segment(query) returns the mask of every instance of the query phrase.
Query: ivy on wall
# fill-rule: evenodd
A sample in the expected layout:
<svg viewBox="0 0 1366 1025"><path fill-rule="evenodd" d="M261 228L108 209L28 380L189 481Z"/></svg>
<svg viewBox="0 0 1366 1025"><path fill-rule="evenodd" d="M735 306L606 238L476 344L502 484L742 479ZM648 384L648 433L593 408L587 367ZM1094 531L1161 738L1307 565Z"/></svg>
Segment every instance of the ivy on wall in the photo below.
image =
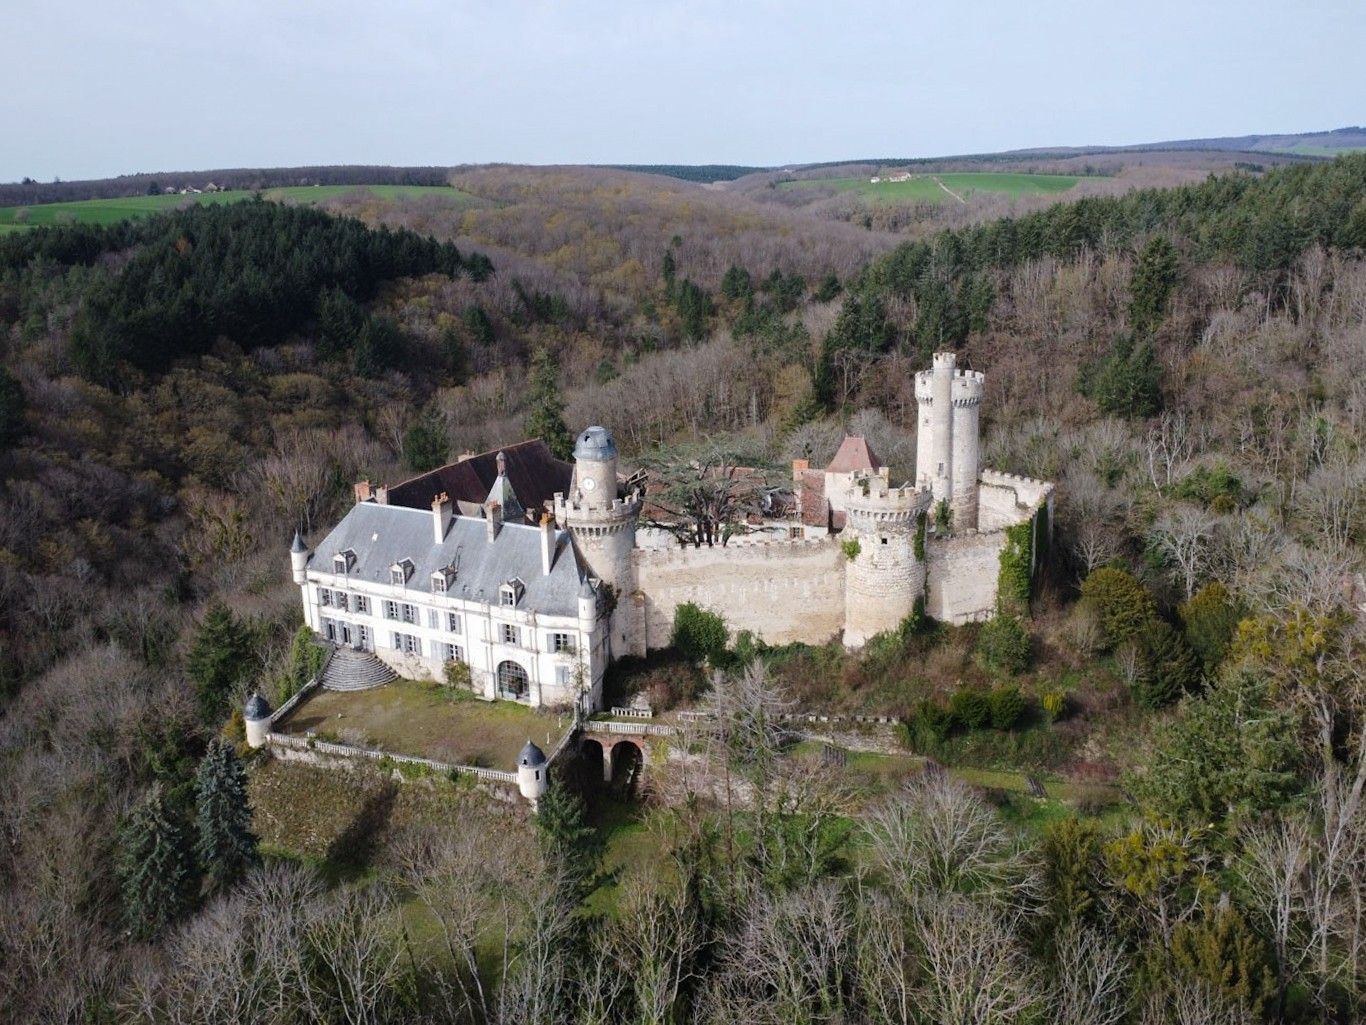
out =
<svg viewBox="0 0 1366 1025"><path fill-rule="evenodd" d="M1032 548L1035 526L1035 517L1028 521L1006 528L1006 542L999 557L998 594L997 601L999 611L1017 614L1028 614L1031 585Z"/></svg>
<svg viewBox="0 0 1366 1025"><path fill-rule="evenodd" d="M841 548L847 560L853 561L857 558L861 551L861 546L858 539L851 539L846 541L841 542Z"/></svg>
<svg viewBox="0 0 1366 1025"><path fill-rule="evenodd" d="M914 555L916 560L921 562L925 561L925 547L927 524L927 516L925 512L919 512L916 518L916 531L914 539Z"/></svg>

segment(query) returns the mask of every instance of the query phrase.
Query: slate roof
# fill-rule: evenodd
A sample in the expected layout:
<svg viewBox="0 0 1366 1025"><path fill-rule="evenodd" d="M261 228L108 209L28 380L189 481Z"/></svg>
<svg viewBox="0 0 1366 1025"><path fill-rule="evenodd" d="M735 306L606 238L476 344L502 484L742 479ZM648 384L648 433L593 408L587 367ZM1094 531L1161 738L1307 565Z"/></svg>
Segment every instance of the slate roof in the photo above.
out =
<svg viewBox="0 0 1366 1025"><path fill-rule="evenodd" d="M406 587L417 596L431 593L431 573L455 565L455 574L447 593L452 597L495 605L499 603L499 586L515 577L526 587L518 607L552 615L577 616L577 597L583 574L566 532L555 530L555 551L549 576L542 573L540 527L505 522L492 543L487 538L487 521L461 516L454 517L441 545L434 541L432 511L362 501L356 504L316 548L307 568L330 574L333 556L350 548L356 555L348 578L388 585L391 565L408 558L415 565Z"/></svg>
<svg viewBox="0 0 1366 1025"><path fill-rule="evenodd" d="M535 768L545 764L547 760L545 754L535 743L528 739L518 758L519 766Z"/></svg>
<svg viewBox="0 0 1366 1025"><path fill-rule="evenodd" d="M425 473L388 489L388 504L429 511L433 498L443 492L449 495L460 508L470 510L483 504L498 477L497 457L500 451L504 454L508 482L524 507L535 517L558 492L569 493L573 464L555 458L542 440L533 439L496 450L491 450Z"/></svg>
<svg viewBox="0 0 1366 1025"><path fill-rule="evenodd" d="M253 693L245 705L244 718L251 721L257 721L269 718L273 711L269 703L260 693Z"/></svg>
<svg viewBox="0 0 1366 1025"><path fill-rule="evenodd" d="M826 472L835 473L848 473L860 470L878 470L882 465L864 437L846 436L840 446L831 462L826 468Z"/></svg>

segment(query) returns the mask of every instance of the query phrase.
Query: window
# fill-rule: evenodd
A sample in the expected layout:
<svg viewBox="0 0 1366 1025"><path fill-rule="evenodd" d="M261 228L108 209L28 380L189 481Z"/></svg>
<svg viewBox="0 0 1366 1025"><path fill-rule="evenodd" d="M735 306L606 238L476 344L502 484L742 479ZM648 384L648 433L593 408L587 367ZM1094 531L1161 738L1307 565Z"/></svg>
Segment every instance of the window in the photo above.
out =
<svg viewBox="0 0 1366 1025"><path fill-rule="evenodd" d="M398 603L386 599L383 603L383 613L385 619L399 621L399 608Z"/></svg>
<svg viewBox="0 0 1366 1025"><path fill-rule="evenodd" d="M430 629L440 629L440 613L434 609L429 609L427 618L428 622L427 624Z"/></svg>
<svg viewBox="0 0 1366 1025"><path fill-rule="evenodd" d="M514 578L500 586L500 604L505 607L516 607L524 592L524 586L520 579Z"/></svg>
<svg viewBox="0 0 1366 1025"><path fill-rule="evenodd" d="M437 646L443 661L448 662L464 662L463 652L460 646L447 643L442 643Z"/></svg>
<svg viewBox="0 0 1366 1025"><path fill-rule="evenodd" d="M319 604L326 607L331 605L332 592L329 589L320 587L318 591Z"/></svg>
<svg viewBox="0 0 1366 1025"><path fill-rule="evenodd" d="M568 633L557 632L550 634L550 650L555 653L572 653L574 650L574 639L572 635Z"/></svg>
<svg viewBox="0 0 1366 1025"><path fill-rule="evenodd" d="M355 552L351 549L347 549L334 555L333 560L334 573L341 575L347 574L354 564L355 560Z"/></svg>
<svg viewBox="0 0 1366 1025"><path fill-rule="evenodd" d="M881 545L888 545L889 540L886 536L880 538Z"/></svg>
<svg viewBox="0 0 1366 1025"><path fill-rule="evenodd" d="M555 667L556 684L561 687L568 687L571 683L571 670L569 666L561 665Z"/></svg>
<svg viewBox="0 0 1366 1025"><path fill-rule="evenodd" d="M416 625L418 622L417 608L410 604L404 604L401 606L402 612L402 621L409 624Z"/></svg>
<svg viewBox="0 0 1366 1025"><path fill-rule="evenodd" d="M447 613L447 628L450 633L461 633L461 617L455 613Z"/></svg>
<svg viewBox="0 0 1366 1025"><path fill-rule="evenodd" d="M501 604L505 607L514 607L516 604L516 595L513 589L505 586L501 590Z"/></svg>
<svg viewBox="0 0 1366 1025"><path fill-rule="evenodd" d="M357 629L357 642L356 646L358 650L369 651L373 651L373 644L372 635L369 627L360 624Z"/></svg>
<svg viewBox="0 0 1366 1025"><path fill-rule="evenodd" d="M513 700L526 700L529 688L529 678L526 670L516 662L504 661L497 668L497 677L498 693L500 697Z"/></svg>
<svg viewBox="0 0 1366 1025"><path fill-rule="evenodd" d="M444 569L433 573L431 577L431 589L434 594L444 594L448 593L450 583L453 578L453 573L448 569Z"/></svg>
<svg viewBox="0 0 1366 1025"><path fill-rule="evenodd" d="M370 600L368 596L355 593L352 597L352 603L353 611L363 614L369 615L371 611Z"/></svg>
<svg viewBox="0 0 1366 1025"><path fill-rule="evenodd" d="M396 632L393 635L393 647L397 650L407 654L422 655L421 640L415 636Z"/></svg>
<svg viewBox="0 0 1366 1025"><path fill-rule="evenodd" d="M511 624L500 624L500 636L503 643L513 645L518 645L518 631L516 626Z"/></svg>
<svg viewBox="0 0 1366 1025"><path fill-rule="evenodd" d="M403 559L391 566L390 571L391 583L396 586L405 586L413 571L413 562L409 559Z"/></svg>

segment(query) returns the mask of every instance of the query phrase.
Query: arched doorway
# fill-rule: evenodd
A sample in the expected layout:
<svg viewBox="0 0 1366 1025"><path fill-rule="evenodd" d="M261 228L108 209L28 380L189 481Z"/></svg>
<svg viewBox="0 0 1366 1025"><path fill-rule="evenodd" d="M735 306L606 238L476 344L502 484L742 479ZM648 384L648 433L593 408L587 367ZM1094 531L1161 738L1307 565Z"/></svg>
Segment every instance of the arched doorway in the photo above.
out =
<svg viewBox="0 0 1366 1025"><path fill-rule="evenodd" d="M610 780L612 786L626 795L630 794L638 784L644 768L643 751L634 741L616 741L606 753L607 761L604 766L604 778Z"/></svg>
<svg viewBox="0 0 1366 1025"><path fill-rule="evenodd" d="M589 737L583 737L580 743L580 754L583 764L583 779L595 781L605 780L610 781L610 757L601 742Z"/></svg>
<svg viewBox="0 0 1366 1025"><path fill-rule="evenodd" d="M497 696L504 699L524 702L528 700L529 688L529 679L526 669L516 662L509 660L499 664L496 671L497 679Z"/></svg>

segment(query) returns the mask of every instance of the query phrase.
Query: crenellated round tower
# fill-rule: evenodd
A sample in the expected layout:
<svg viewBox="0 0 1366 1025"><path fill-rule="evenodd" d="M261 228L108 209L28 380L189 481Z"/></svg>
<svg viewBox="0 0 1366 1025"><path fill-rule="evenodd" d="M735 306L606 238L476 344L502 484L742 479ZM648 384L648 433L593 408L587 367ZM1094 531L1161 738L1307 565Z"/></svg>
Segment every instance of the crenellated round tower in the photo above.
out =
<svg viewBox="0 0 1366 1025"><path fill-rule="evenodd" d="M951 475L952 483L951 505L954 529L976 529L978 522L978 504L980 465L979 432L979 411L984 389L984 376L981 372L957 370L952 383L952 451Z"/></svg>
<svg viewBox="0 0 1366 1025"><path fill-rule="evenodd" d="M578 436L574 451L575 466L570 495L556 494L555 513L557 522L570 532L576 551L590 574L611 587L616 600L609 631L612 657L619 657L630 652L628 595L633 588L631 554L635 547L636 527L642 503L638 492L622 498L618 496L617 465L618 454L611 432L600 426L590 426Z"/></svg>
<svg viewBox="0 0 1366 1025"><path fill-rule="evenodd" d="M932 500L931 491L911 486L892 488L885 477L870 474L856 476L846 496L846 526L840 537L846 548L844 645L857 648L877 633L895 629L915 611L917 602L925 594L924 521Z"/></svg>

